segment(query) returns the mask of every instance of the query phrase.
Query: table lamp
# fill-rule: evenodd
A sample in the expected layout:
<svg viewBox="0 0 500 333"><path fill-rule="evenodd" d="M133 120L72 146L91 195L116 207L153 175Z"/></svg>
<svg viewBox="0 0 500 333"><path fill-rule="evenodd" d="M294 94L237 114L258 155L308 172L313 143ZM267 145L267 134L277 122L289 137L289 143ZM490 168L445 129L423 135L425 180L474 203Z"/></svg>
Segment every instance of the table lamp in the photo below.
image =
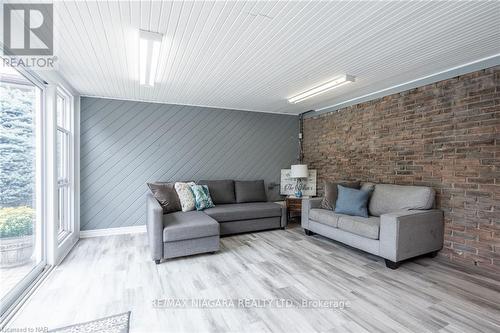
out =
<svg viewBox="0 0 500 333"><path fill-rule="evenodd" d="M306 178L308 178L308 169L307 165L303 164L299 164L295 165L291 165L291 178L295 178L297 182L296 185L295 191L295 195L298 199L302 197L301 184L301 179Z"/></svg>

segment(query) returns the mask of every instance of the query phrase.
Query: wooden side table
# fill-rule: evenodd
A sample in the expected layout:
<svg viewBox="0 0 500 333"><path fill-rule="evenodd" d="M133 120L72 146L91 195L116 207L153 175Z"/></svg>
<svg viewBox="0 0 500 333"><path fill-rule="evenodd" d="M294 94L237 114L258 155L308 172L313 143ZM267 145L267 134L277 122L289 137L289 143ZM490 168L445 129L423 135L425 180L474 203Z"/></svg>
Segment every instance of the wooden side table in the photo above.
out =
<svg viewBox="0 0 500 333"><path fill-rule="evenodd" d="M301 214L302 208L302 198L288 197L287 197L285 201L286 202L287 214L287 225L291 217L291 213L297 213L297 212Z"/></svg>

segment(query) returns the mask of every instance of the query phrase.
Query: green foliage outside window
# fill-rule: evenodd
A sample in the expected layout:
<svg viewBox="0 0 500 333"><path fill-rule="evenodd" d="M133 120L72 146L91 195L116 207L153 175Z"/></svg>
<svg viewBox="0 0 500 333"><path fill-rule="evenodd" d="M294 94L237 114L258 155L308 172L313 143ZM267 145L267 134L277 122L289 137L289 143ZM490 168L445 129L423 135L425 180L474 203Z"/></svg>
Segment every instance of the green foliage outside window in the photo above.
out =
<svg viewBox="0 0 500 333"><path fill-rule="evenodd" d="M35 137L33 131L34 114L33 109L33 105L35 98L34 93L32 89L23 89L18 86L2 83L0 86L0 207L31 206L34 192L34 181Z"/></svg>
<svg viewBox="0 0 500 333"><path fill-rule="evenodd" d="M14 207L0 208L0 238L15 237L33 235L33 223L35 211L31 207L22 206L20 207Z"/></svg>
<svg viewBox="0 0 500 333"><path fill-rule="evenodd" d="M33 130L35 121L33 112L35 97L33 89L3 82L0 85L0 238L27 236L32 235L35 216L35 210L29 206L33 206L34 180L35 142L35 136Z"/></svg>

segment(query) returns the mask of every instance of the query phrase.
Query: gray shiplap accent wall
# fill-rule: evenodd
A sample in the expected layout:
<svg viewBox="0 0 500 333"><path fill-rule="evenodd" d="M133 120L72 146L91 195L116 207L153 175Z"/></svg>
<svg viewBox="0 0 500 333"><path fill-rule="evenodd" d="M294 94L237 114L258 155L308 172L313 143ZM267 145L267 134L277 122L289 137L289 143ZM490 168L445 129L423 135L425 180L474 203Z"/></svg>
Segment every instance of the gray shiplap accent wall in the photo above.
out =
<svg viewBox="0 0 500 333"><path fill-rule="evenodd" d="M296 159L297 151L298 117L285 115L185 106L81 97L81 229L86 230L141 225L145 223L144 196L147 190L146 182L163 181L213 179L264 179L267 183L280 181L280 169L289 167Z"/></svg>

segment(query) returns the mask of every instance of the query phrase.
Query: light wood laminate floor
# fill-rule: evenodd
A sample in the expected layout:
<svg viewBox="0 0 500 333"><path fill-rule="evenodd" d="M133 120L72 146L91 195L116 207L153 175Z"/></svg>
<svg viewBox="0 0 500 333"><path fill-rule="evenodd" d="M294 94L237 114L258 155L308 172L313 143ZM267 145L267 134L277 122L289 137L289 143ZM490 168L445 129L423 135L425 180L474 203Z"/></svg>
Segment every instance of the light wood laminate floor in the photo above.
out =
<svg viewBox="0 0 500 333"><path fill-rule="evenodd" d="M145 234L102 237L81 240L61 265L57 267L10 324L9 328L38 327L55 328L131 310L131 332L265 331L286 332L328 331L333 332L500 332L500 282L497 276L480 274L472 270L465 270L439 259L424 258L404 264L397 270L387 269L381 259L318 236L306 237L299 226L291 229L270 231L221 238L221 252L170 260L156 266L150 259ZM169 298L220 299L304 299L347 300L350 306L342 310L327 308L281 308L275 307L228 309L178 309L153 308L152 300Z"/></svg>

